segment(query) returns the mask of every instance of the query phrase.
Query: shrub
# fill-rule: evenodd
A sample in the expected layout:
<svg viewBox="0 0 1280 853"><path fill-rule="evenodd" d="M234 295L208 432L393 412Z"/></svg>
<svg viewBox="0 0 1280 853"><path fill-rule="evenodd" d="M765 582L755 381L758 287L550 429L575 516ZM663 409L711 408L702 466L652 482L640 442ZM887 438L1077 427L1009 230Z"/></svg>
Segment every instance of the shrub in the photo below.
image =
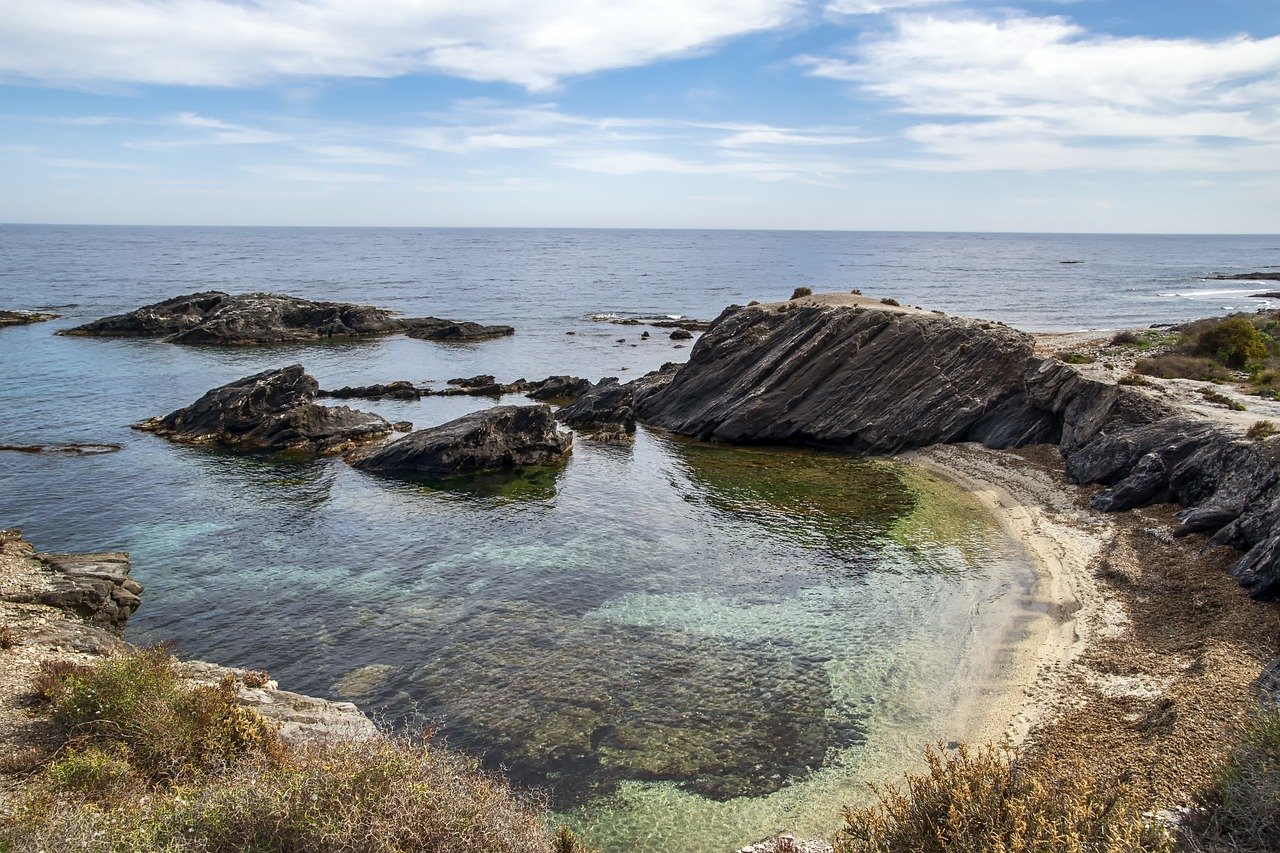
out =
<svg viewBox="0 0 1280 853"><path fill-rule="evenodd" d="M1234 411L1245 411L1246 407L1242 404L1223 394L1211 388L1202 388L1200 392L1203 398L1208 402L1223 406Z"/></svg>
<svg viewBox="0 0 1280 853"><path fill-rule="evenodd" d="M900 302L895 299L891 298L884 298L880 300L882 304L896 307L900 306Z"/></svg>
<svg viewBox="0 0 1280 853"><path fill-rule="evenodd" d="M79 749L72 747L45 769L48 781L57 789L74 792L91 799L101 799L119 794L122 789L136 784L137 780L130 765L127 752L116 743L105 748L91 745Z"/></svg>
<svg viewBox="0 0 1280 853"><path fill-rule="evenodd" d="M1196 352L1201 355L1211 356L1232 367L1241 368L1248 362L1267 357L1266 341L1263 335L1247 318L1235 316L1226 318L1198 334L1196 341Z"/></svg>
<svg viewBox="0 0 1280 853"><path fill-rule="evenodd" d="M1169 379L1176 378L1185 378L1206 381L1215 381L1227 378L1226 372L1221 365L1210 359L1174 354L1166 354L1151 358L1139 359L1135 364L1134 369L1137 373Z"/></svg>
<svg viewBox="0 0 1280 853"><path fill-rule="evenodd" d="M1194 850L1264 851L1280 849L1280 709L1260 711L1246 723L1235 746L1230 752L1210 783L1197 797L1199 809L1193 811L1186 830L1188 846Z"/></svg>
<svg viewBox="0 0 1280 853"><path fill-rule="evenodd" d="M1139 807L1127 797L1118 783L1089 779L1079 767L1062 768L1050 763L1033 770L1021 763L1011 749L988 745L974 750L963 746L949 754L940 747L926 751L927 771L906 777L905 787L876 788L877 802L870 807L845 809L845 825L835 837L835 853L898 853L905 850L926 853L985 853L989 851L1172 851L1172 843L1166 830L1144 823Z"/></svg>
<svg viewBox="0 0 1280 853"><path fill-rule="evenodd" d="M1259 440L1263 440L1273 435L1277 432L1277 427L1273 421L1266 419L1260 419L1250 426L1246 432L1246 436L1252 439Z"/></svg>
<svg viewBox="0 0 1280 853"><path fill-rule="evenodd" d="M792 296L790 297L792 300L804 297L811 296L813 292L811 288L804 286L796 288L793 292Z"/></svg>
<svg viewBox="0 0 1280 853"><path fill-rule="evenodd" d="M1079 365L1095 363L1096 359L1091 356L1077 352L1068 352L1060 355L1059 358L1066 363Z"/></svg>
<svg viewBox="0 0 1280 853"><path fill-rule="evenodd" d="M1116 381L1121 385L1139 387L1153 387L1153 383L1139 375L1135 373L1130 373Z"/></svg>
<svg viewBox="0 0 1280 853"><path fill-rule="evenodd" d="M14 647L18 642L16 634L8 624L0 625L0 650L8 650Z"/></svg>
<svg viewBox="0 0 1280 853"><path fill-rule="evenodd" d="M1111 340L1111 346L1137 345L1143 343L1145 339L1137 333L1129 330L1118 332Z"/></svg>
<svg viewBox="0 0 1280 853"><path fill-rule="evenodd" d="M56 721L64 726L73 745L118 745L127 751L129 763L148 779L173 779L223 765L248 752L262 752L279 757L283 748L277 732L265 719L237 703L235 686L229 676L217 687L193 686L178 676L174 660L161 648L108 657L90 668L71 669L54 678L48 689Z"/></svg>

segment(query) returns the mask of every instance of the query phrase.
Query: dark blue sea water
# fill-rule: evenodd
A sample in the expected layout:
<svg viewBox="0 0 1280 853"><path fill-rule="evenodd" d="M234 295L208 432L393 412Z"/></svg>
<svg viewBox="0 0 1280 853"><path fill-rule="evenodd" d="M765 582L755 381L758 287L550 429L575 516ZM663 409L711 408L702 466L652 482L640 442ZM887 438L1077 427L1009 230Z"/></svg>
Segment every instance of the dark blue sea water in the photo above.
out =
<svg viewBox="0 0 1280 853"><path fill-rule="evenodd" d="M1203 275L1280 265L1280 237L1220 237L641 231L178 228L0 226L0 308L53 308L62 320L0 331L0 443L119 442L122 452L98 456L0 454L0 526L19 526L44 550L128 550L147 594L129 629L135 639L175 641L187 655L269 671L291 690L355 699L393 725L427 719L452 743L555 797L556 805L610 850L719 851L781 829L825 833L865 780L902 769L923 742L952 735L1002 647L1030 615L1034 577L1025 558L956 487L895 461L860 462L818 452L706 447L641 430L633 448L579 442L563 468L436 488L368 477L337 460L245 457L171 444L127 425L188 403L212 386L267 368L301 361L325 386L494 374L502 381L553 374L634 376L689 353L663 335L590 320L597 313L714 317L726 304L786 297L796 286L865 292L1032 329L1115 328L1253 307L1254 284L1203 282ZM152 341L55 337L57 329L197 289L266 290L516 326L513 338L454 346L402 338L255 348L185 348ZM434 425L490 401L442 399L357 404L395 419Z"/></svg>

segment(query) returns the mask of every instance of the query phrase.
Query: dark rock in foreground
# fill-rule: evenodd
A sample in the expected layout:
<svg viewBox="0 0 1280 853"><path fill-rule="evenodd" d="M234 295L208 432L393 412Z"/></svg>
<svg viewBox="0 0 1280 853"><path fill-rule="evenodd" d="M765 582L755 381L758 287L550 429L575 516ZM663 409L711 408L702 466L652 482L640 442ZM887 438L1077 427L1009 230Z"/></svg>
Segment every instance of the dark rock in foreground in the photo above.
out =
<svg viewBox="0 0 1280 853"><path fill-rule="evenodd" d="M54 313L6 310L0 310L0 328L12 326L32 324L57 319L60 315Z"/></svg>
<svg viewBox="0 0 1280 853"><path fill-rule="evenodd" d="M528 406L499 406L470 414L438 426L417 431L380 447L353 455L351 460L355 467L368 471L409 476L445 477L491 470L522 468L560 461L571 449L572 437L558 432L549 407L544 405Z"/></svg>
<svg viewBox="0 0 1280 853"><path fill-rule="evenodd" d="M345 407L327 407L314 404L319 384L297 364L286 368L265 371L211 390L190 406L175 411L161 418L155 418L136 424L135 428L153 432L180 443L212 443L238 450L261 451L297 451L327 453L339 452L361 442L385 436L392 432L392 425L378 415L358 411Z"/></svg>
<svg viewBox="0 0 1280 853"><path fill-rule="evenodd" d="M1035 356L1030 336L1003 326L909 310L850 305L822 304L798 307L765 306L728 309L694 347L690 360L667 386L643 398L636 407L643 421L700 438L744 442L772 442L832 447L859 453L889 453L938 443L975 441L996 449L1046 442L1058 443L1072 482L1108 486L1093 498L1093 506L1110 512L1167 501L1183 504L1181 532L1208 534L1213 544L1232 546L1246 552L1231 572L1258 598L1280 597L1280 439L1259 442L1244 437L1239 426L1170 404L1143 390L1088 378L1060 360ZM605 388L599 400L586 396L565 421L572 424L588 404L602 407Z"/></svg>
<svg viewBox="0 0 1280 853"><path fill-rule="evenodd" d="M626 441L635 432L638 406L667 386L675 376L680 364L668 363L661 368L628 383L620 384L617 378L607 377L579 396L577 400L559 410L556 415L559 420L572 428L589 433L597 440L616 443Z"/></svg>
<svg viewBox="0 0 1280 853"><path fill-rule="evenodd" d="M166 342L199 345L243 345L336 338L352 338L401 332L434 340L472 340L511 334L514 330L506 326L491 326L434 318L402 318L387 310L369 306L311 300L271 293L227 294L218 290L175 297L122 315L108 317L64 331L64 335L110 337L160 337Z"/></svg>

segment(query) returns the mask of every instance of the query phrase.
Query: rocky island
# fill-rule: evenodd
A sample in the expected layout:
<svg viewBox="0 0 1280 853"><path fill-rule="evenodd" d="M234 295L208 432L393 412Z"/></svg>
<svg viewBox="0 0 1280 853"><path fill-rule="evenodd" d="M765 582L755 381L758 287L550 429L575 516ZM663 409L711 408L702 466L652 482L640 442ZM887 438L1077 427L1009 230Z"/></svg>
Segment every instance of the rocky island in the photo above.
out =
<svg viewBox="0 0 1280 853"><path fill-rule="evenodd" d="M0 329L11 326L26 325L57 319L59 315L47 312L27 311L0 310Z"/></svg>
<svg viewBox="0 0 1280 853"><path fill-rule="evenodd" d="M511 326L490 326L437 318L403 318L390 311L369 306L317 301L270 293L229 294L221 291L208 291L170 298L121 315L106 317L59 333L64 335L90 337L151 337L172 343L194 345L249 345L312 340L354 338L399 333L427 340L452 341L475 341L514 334Z"/></svg>

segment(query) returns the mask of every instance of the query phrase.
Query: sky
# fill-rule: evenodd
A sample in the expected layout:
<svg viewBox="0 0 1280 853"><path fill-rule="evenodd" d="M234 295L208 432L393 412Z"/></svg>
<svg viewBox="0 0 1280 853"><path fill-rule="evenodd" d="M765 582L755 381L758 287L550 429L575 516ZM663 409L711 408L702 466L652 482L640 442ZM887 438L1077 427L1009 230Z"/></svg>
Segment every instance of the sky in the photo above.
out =
<svg viewBox="0 0 1280 853"><path fill-rule="evenodd" d="M0 0L0 222L141 224L704 228L1231 233L1280 233L1280 0L369 0Z"/></svg>

